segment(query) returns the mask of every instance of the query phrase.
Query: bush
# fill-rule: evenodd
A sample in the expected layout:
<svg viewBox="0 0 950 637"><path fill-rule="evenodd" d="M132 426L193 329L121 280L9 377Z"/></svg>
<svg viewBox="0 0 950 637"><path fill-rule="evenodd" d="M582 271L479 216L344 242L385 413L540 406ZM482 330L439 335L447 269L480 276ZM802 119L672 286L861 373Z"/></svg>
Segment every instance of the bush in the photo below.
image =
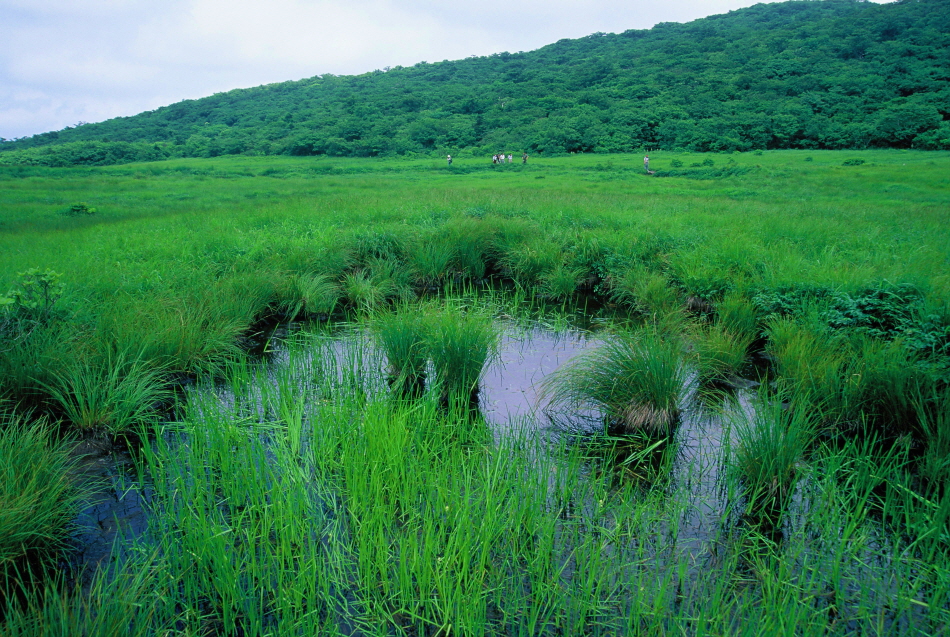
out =
<svg viewBox="0 0 950 637"><path fill-rule="evenodd" d="M87 216L97 214L97 209L89 206L85 202L81 202L72 205L61 213L61 215L74 217L75 216Z"/></svg>

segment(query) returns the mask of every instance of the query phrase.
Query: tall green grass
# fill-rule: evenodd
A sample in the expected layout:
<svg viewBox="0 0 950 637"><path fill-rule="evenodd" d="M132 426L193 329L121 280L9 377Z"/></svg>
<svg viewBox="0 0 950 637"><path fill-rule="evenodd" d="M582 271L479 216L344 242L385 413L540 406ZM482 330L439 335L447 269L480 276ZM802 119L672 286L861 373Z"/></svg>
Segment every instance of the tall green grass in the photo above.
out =
<svg viewBox="0 0 950 637"><path fill-rule="evenodd" d="M466 308L450 304L444 310L432 313L427 319L427 332L428 350L432 360L438 392L446 404L457 401L464 405L477 402L479 390L478 384L485 371L486 364L497 355L498 332L491 317L474 307Z"/></svg>
<svg viewBox="0 0 950 637"><path fill-rule="evenodd" d="M580 412L593 408L601 413L609 425L630 433L642 432L652 436L669 437L677 423L686 391L687 374L682 358L681 343L677 340L666 339L656 330L645 329L629 334L619 334L607 339L603 346L589 354L583 354L544 380L543 395L551 400L555 407L563 407L573 412Z"/></svg>
<svg viewBox="0 0 950 637"><path fill-rule="evenodd" d="M28 422L19 418L3 416L0 425L0 588L4 597L15 595L23 582L29 580L34 569L40 572L56 563L58 554L67 544L80 506L89 487L76 484L70 473L77 463L70 455L68 442L57 441L50 426L42 421Z"/></svg>
<svg viewBox="0 0 950 637"><path fill-rule="evenodd" d="M134 353L116 352L101 360L74 361L63 371L55 374L53 382L44 388L70 422L84 432L105 432L112 435L130 431L137 427L147 426L158 416L158 412L172 397L165 372Z"/></svg>
<svg viewBox="0 0 950 637"><path fill-rule="evenodd" d="M429 357L429 343L427 339L429 327L426 309L407 305L393 312L381 315L374 320L373 329L377 341L384 352L388 363L388 381L395 394L401 397L418 398L425 390Z"/></svg>
<svg viewBox="0 0 950 637"><path fill-rule="evenodd" d="M764 408L761 425L735 449L776 454L781 462L757 462L762 471L727 475L745 487L761 477L764 493L774 493L773 484L791 484L776 468L795 466L803 505L789 510L782 542L765 541L756 528L729 525L731 506L696 468L687 471L691 481L672 479L653 488L596 471L585 448L509 427L491 444L473 428L451 429L435 397L409 404L358 394L337 371L344 366L372 366L338 349L290 350L269 375L235 365L223 383L210 381L197 389L180 422L159 425L141 460L154 510L147 532L132 549L117 553L116 571L95 577L89 594L51 589L8 611L4 634L105 634L121 625L128 634L365 634L451 633L476 635L573 634L665 634L695 631L714 634L937 634L946 620L946 569L933 559L939 541L911 544L898 529L890 534L870 513L880 478L895 480L900 464L869 466L869 450L855 443L808 460L774 441L790 441L785 426L797 417L776 406ZM286 434L285 424L258 410L265 385L275 387L285 405L303 405L304 444ZM933 516L918 521L918 531L941 528Z"/></svg>
<svg viewBox="0 0 950 637"><path fill-rule="evenodd" d="M816 433L815 416L805 409L786 408L779 400L775 400L763 393L752 412L742 411L733 423L736 433L736 441L730 463L731 470L741 483L749 515L756 519L766 518L774 521L785 509L800 477L805 453L812 446Z"/></svg>

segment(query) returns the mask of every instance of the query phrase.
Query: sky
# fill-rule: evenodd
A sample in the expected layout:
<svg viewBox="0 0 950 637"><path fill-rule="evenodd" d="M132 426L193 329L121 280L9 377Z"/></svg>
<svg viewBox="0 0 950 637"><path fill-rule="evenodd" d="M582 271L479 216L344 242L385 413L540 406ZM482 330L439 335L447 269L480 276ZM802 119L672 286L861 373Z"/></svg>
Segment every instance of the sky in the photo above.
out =
<svg viewBox="0 0 950 637"><path fill-rule="evenodd" d="M357 74L387 67L536 49L564 38L575 38L595 33L649 28L660 22L684 22L757 4L751 0L266 0L0 0L0 137L11 139L113 117L132 115L186 99L199 98L223 91L332 73L338 75Z"/></svg>

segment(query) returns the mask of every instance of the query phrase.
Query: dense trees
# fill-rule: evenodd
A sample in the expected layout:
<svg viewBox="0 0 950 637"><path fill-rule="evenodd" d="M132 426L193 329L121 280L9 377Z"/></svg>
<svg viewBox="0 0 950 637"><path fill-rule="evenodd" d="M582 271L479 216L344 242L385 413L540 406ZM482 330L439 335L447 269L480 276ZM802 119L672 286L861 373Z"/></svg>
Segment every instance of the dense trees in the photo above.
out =
<svg viewBox="0 0 950 637"><path fill-rule="evenodd" d="M539 50L396 68L348 77L327 75L231 92L179 103L139 115L35 136L1 144L0 163L98 164L173 156L212 156L230 154L360 155L364 156L472 150L477 153L527 149L531 152L618 152L650 147L719 151L771 148L844 148L889 147L950 148L950 5L943 0L905 0L881 5L850 0L826 0L822 2L797 1L755 6L685 24L662 23L653 28L560 41Z"/></svg>

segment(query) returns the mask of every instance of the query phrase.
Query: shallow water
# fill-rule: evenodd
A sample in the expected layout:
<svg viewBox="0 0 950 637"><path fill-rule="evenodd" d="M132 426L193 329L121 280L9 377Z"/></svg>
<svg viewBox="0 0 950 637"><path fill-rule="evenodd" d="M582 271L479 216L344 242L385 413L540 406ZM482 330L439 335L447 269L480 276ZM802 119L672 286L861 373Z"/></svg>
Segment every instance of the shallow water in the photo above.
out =
<svg viewBox="0 0 950 637"><path fill-rule="evenodd" d="M739 391L728 403L709 406L689 395L682 405L682 419L673 444L674 457L668 479L661 485L662 497L680 504L673 519L661 519L653 526L656 536L646 541L652 548L615 546L617 553L638 551L638 559L649 559L659 571L688 557L690 579L716 569L720 556L728 552L741 516L735 495L727 493L724 473L726 449L734 443L727 423L732 413L752 410L751 393ZM587 414L573 420L568 427L552 415L538 395L541 381L577 355L596 347L601 342L597 333L568 328L555 331L537 323L502 322L498 356L486 371L480 390L480 408L497 441L509 435L528 433L553 439L565 434L583 439L585 431L596 432L599 421L597 414ZM95 504L85 510L77 521L81 529L74 538L78 548L73 564L89 569L116 555L112 547L142 535L147 528L149 488L138 483L132 461L127 454L90 456L82 467L86 475L104 481ZM384 376L385 359L373 346L365 331L350 329L335 334L313 335L312 346L333 354L292 355L280 344L279 333L263 350L268 361L255 368L254 390L260 398L257 418L266 419L269 396L282 373L304 384L318 377L329 377L345 385L358 385L367 396L387 392ZM804 529L808 512L803 494L808 481L802 481L775 539ZM222 385L191 388L191 398L228 402L235 400L231 387ZM571 499L571 515L596 519L597 504L581 493ZM879 568L869 558L866 570L870 579ZM819 548L800 558L823 559ZM886 552L880 545L870 545L874 553Z"/></svg>

